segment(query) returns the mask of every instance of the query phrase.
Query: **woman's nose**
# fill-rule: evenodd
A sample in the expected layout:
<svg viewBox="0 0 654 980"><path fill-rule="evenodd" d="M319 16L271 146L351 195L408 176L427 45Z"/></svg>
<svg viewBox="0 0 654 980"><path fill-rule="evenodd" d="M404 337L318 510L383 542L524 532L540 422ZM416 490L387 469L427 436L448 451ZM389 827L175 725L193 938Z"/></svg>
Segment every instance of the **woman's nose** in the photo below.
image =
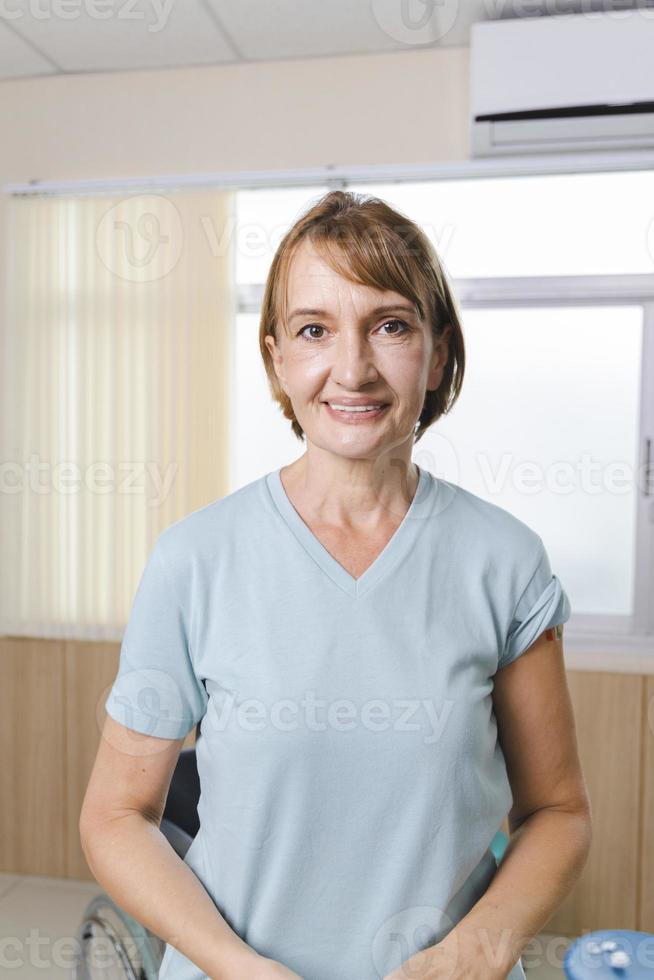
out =
<svg viewBox="0 0 654 980"><path fill-rule="evenodd" d="M354 390L364 383L377 379L377 370L374 363L373 351L364 336L354 332L349 334L341 333L338 338L334 350L334 358L331 371L333 379L342 386Z"/></svg>

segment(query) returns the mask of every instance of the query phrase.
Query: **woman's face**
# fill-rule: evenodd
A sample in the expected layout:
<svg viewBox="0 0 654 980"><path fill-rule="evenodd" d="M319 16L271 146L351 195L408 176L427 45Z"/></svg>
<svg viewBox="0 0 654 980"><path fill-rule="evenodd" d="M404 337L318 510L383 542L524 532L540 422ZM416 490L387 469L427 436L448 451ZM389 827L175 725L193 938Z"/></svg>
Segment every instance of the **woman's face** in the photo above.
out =
<svg viewBox="0 0 654 980"><path fill-rule="evenodd" d="M374 458L408 441L412 446L414 429L422 409L426 390L438 388L447 358L446 344L434 347L430 324L421 321L412 303L397 292L378 290L344 279L326 263L306 239L296 251L289 270L288 291L288 321L279 331L278 344L269 336L265 339L274 361L276 373L307 439L324 450L351 457ZM335 407L355 402L380 405L371 412L349 411Z"/></svg>

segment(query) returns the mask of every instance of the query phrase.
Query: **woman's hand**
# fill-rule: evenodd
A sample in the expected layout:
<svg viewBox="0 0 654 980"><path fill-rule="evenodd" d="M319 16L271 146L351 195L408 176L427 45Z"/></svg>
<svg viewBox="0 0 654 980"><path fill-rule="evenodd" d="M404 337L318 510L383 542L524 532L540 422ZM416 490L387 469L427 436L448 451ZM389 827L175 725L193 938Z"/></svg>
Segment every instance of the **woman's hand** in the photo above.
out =
<svg viewBox="0 0 654 980"><path fill-rule="evenodd" d="M302 977L278 961L262 956L258 956L256 965L255 963L248 975L253 980L305 980Z"/></svg>
<svg viewBox="0 0 654 980"><path fill-rule="evenodd" d="M210 980L241 980L246 977L250 980L303 980L305 979L281 963L271 958L266 957L254 951L251 947L247 947L247 956L232 961L228 964L224 962L208 975Z"/></svg>
<svg viewBox="0 0 654 980"><path fill-rule="evenodd" d="M455 939L448 942L449 936L438 943L420 951L409 958L396 970L385 976L383 980L506 980L507 970L492 965L479 949L465 951Z"/></svg>

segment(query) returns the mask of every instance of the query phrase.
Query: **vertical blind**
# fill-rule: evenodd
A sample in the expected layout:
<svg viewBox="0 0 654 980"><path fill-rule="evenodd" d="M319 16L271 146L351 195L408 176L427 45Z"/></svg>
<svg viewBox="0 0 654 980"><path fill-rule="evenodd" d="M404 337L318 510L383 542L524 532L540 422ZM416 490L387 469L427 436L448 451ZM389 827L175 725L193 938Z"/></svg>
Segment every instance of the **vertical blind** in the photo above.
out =
<svg viewBox="0 0 654 980"><path fill-rule="evenodd" d="M121 638L138 580L156 536L171 523L228 492L228 416L232 325L235 317L234 266L235 191L200 189L161 194L62 197L16 196L9 200L1 394L3 491L0 495L0 633L7 635L114 640Z"/></svg>

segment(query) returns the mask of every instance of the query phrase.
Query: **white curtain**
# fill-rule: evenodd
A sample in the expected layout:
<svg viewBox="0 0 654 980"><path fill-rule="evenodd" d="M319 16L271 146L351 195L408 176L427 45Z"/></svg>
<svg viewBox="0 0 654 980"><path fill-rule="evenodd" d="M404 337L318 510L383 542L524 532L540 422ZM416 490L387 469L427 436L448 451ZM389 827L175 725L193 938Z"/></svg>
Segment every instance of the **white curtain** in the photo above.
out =
<svg viewBox="0 0 654 980"><path fill-rule="evenodd" d="M83 639L120 640L142 568L158 533L172 522L228 492L228 417L232 327L236 311L234 286L235 192L193 190L162 194L60 197L16 196L9 201L6 282L2 328L1 455L0 532L0 633L4 635Z"/></svg>

